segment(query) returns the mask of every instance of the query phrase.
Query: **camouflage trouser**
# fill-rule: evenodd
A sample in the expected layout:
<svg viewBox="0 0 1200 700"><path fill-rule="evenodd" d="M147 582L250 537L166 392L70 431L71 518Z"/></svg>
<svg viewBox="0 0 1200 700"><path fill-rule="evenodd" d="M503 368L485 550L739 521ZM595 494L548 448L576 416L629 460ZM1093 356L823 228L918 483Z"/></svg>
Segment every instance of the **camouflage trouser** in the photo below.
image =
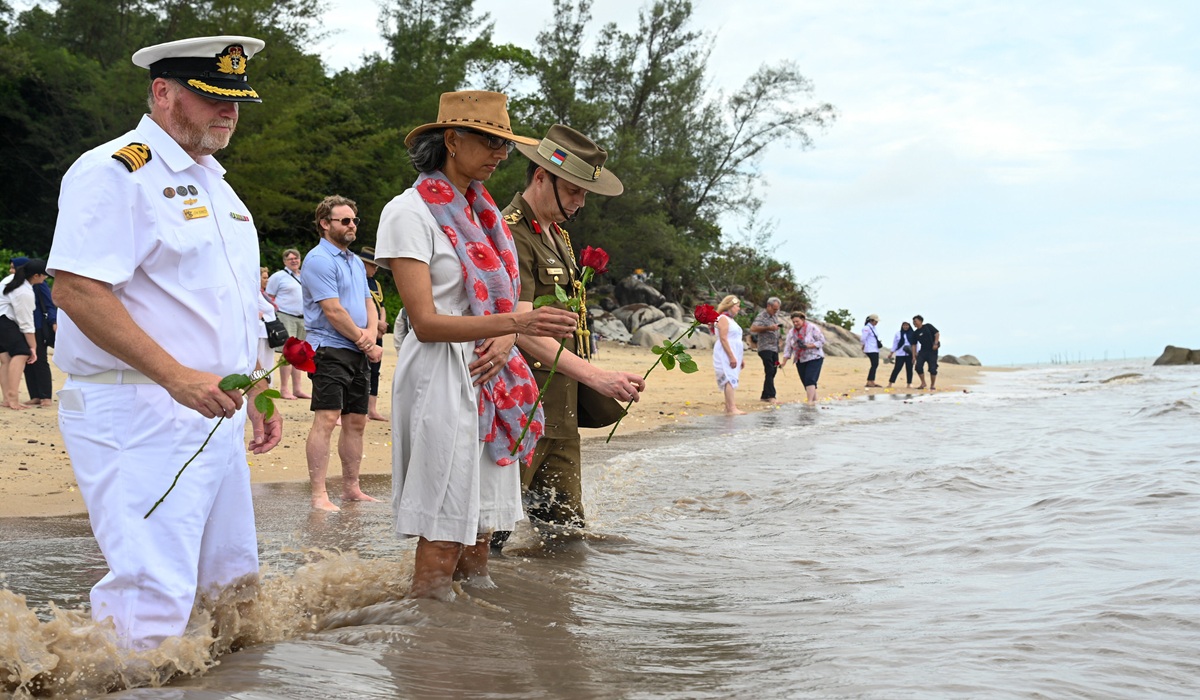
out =
<svg viewBox="0 0 1200 700"><path fill-rule="evenodd" d="M522 469L522 480L527 507L527 514L530 518L553 524L581 528L585 525L582 499L580 437L564 439L542 438L539 442L530 467Z"/></svg>

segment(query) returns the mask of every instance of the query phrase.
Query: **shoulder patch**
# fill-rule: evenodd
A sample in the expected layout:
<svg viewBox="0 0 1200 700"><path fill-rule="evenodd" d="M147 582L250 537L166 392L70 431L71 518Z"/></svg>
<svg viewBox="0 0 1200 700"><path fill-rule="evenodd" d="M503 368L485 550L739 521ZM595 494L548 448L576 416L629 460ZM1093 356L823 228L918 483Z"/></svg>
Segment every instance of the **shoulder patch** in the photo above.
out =
<svg viewBox="0 0 1200 700"><path fill-rule="evenodd" d="M510 213L503 217L506 222L511 225L517 223L523 216L523 215L520 209L515 209Z"/></svg>
<svg viewBox="0 0 1200 700"><path fill-rule="evenodd" d="M142 167L152 159L152 155L149 146L146 144L134 142L120 149L110 157L122 163L127 169L131 173Z"/></svg>

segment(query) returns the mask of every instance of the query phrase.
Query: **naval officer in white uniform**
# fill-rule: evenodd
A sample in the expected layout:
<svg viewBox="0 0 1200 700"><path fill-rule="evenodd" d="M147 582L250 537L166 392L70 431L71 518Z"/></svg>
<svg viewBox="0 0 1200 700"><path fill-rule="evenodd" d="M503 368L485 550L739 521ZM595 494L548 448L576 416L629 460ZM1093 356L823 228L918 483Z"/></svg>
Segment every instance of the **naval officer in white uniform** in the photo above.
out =
<svg viewBox="0 0 1200 700"><path fill-rule="evenodd" d="M251 213L224 179L224 170L211 155L229 143L242 102L262 102L246 79L247 64L265 43L249 37L221 36L182 40L139 49L132 62L150 71L149 113L133 130L80 156L63 179L54 241L47 265L55 274L54 298L61 311L55 362L69 376L60 394L59 424L97 540L111 570L90 592L94 620L112 618L120 644L132 649L156 648L166 638L184 633L196 596L234 585L250 597L257 581L258 558L244 437L245 413L240 392L219 389L222 376L256 370L260 250ZM282 428L279 412L266 422L253 408L253 393L245 403L254 427L250 450L262 454L278 444ZM206 447L180 478L178 486L148 520L143 518L220 417L225 418Z"/></svg>

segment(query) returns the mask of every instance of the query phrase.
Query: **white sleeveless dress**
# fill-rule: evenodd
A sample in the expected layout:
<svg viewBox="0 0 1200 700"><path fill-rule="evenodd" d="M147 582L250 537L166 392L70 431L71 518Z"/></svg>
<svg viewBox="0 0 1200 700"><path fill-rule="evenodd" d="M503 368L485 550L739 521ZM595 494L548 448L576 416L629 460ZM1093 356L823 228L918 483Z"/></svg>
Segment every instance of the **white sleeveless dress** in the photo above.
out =
<svg viewBox="0 0 1200 700"><path fill-rule="evenodd" d="M723 389L727 385L737 388L744 354L743 331L736 321L732 318L723 314L728 321L727 339L736 361L736 367L730 367L729 358L726 354L718 333L713 353L713 362L718 388Z"/></svg>

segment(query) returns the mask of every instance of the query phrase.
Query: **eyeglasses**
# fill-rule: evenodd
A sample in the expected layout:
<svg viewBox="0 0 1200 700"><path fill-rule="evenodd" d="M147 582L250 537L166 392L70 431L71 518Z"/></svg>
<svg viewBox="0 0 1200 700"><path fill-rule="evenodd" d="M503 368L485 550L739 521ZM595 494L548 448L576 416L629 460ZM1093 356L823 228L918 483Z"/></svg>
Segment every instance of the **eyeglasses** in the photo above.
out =
<svg viewBox="0 0 1200 700"><path fill-rule="evenodd" d="M347 227L352 223L357 227L361 222L361 217L349 217L337 218L327 217L327 220L331 221L336 221Z"/></svg>
<svg viewBox="0 0 1200 700"><path fill-rule="evenodd" d="M457 132L469 134L477 136L483 139L490 150L498 150L503 147L506 151L510 155L516 144L514 141L505 139L502 137L488 134L468 129L456 129Z"/></svg>

